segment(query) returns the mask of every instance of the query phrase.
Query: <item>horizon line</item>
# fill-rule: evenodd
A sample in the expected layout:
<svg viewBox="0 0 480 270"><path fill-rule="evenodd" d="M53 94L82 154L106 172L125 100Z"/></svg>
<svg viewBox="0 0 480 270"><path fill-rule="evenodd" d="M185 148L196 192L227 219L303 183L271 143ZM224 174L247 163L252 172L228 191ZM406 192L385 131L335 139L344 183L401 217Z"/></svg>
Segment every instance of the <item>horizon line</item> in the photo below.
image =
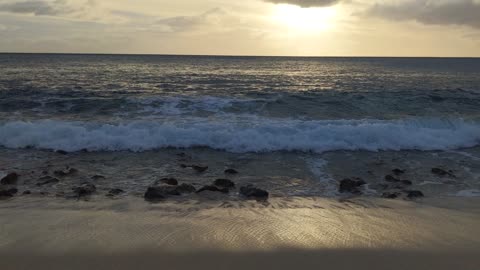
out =
<svg viewBox="0 0 480 270"><path fill-rule="evenodd" d="M270 58L278 58L282 57L287 58L457 58L476 59L480 58L480 56L386 56L376 55L352 56L312 56L304 55L306 56L283 55L248 55L206 54L184 54L154 53L93 53L71 52L1 52L0 50L0 54L38 54L49 55L47 54L56 55L94 55L117 56L180 56L203 57L246 57L257 58L261 57Z"/></svg>

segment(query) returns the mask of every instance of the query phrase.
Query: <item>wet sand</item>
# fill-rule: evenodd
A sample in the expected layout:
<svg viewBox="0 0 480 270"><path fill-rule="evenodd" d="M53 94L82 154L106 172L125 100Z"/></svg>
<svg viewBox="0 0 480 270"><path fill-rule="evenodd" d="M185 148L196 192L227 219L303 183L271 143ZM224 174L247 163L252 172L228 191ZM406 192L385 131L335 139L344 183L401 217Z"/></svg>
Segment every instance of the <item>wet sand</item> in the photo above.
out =
<svg viewBox="0 0 480 270"><path fill-rule="evenodd" d="M316 198L273 198L267 203L258 203L254 201L198 200L171 201L155 204L149 204L138 198L132 197L116 200L72 201L61 199L42 198L33 196L1 201L0 254L2 269L128 269L139 268L186 269L255 269L266 268L290 269L294 268L343 269L477 269L480 264L480 200L476 198L446 198L426 199L415 202L366 198L343 200Z"/></svg>

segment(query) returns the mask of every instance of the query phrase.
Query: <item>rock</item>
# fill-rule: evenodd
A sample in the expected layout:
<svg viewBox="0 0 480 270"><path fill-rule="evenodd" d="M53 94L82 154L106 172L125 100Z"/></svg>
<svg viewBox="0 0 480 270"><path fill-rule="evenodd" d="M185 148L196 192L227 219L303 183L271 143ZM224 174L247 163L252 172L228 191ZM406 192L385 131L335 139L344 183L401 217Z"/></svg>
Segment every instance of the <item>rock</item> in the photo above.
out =
<svg viewBox="0 0 480 270"><path fill-rule="evenodd" d="M17 173L13 172L11 173L9 173L4 177L0 180L0 183L3 185L15 185L17 183L19 175Z"/></svg>
<svg viewBox="0 0 480 270"><path fill-rule="evenodd" d="M432 168L431 171L433 174L440 176L450 176L455 177L455 175L451 172L453 171L448 171L438 168Z"/></svg>
<svg viewBox="0 0 480 270"><path fill-rule="evenodd" d="M165 194L154 187L149 187L145 193L144 195L144 199L147 201L156 201L164 199L166 197Z"/></svg>
<svg viewBox="0 0 480 270"><path fill-rule="evenodd" d="M181 195L176 186L173 186L166 185L162 186L159 186L149 187L146 192L145 191L144 197L146 201L156 201L164 199L169 196L177 196Z"/></svg>
<svg viewBox="0 0 480 270"><path fill-rule="evenodd" d="M384 179L386 180L384 181L391 182L399 182L400 180L391 175L386 175Z"/></svg>
<svg viewBox="0 0 480 270"><path fill-rule="evenodd" d="M185 168L190 167L188 165L184 164L180 164L180 165L181 168Z"/></svg>
<svg viewBox="0 0 480 270"><path fill-rule="evenodd" d="M407 197L413 199L413 198L417 198L424 197L424 196L423 192L414 190L408 190L410 191L405 191L407 195Z"/></svg>
<svg viewBox="0 0 480 270"><path fill-rule="evenodd" d="M209 167L208 166L204 166L192 165L191 168L200 173L202 173L206 171Z"/></svg>
<svg viewBox="0 0 480 270"><path fill-rule="evenodd" d="M401 193L395 192L386 192L382 194L382 198L393 199L397 198L400 194Z"/></svg>
<svg viewBox="0 0 480 270"><path fill-rule="evenodd" d="M351 193L356 194L360 193L359 187L366 184L366 182L359 178L351 179L350 179L346 178L348 179L343 179L340 183L339 188L339 192L344 193L348 192Z"/></svg>
<svg viewBox="0 0 480 270"><path fill-rule="evenodd" d="M178 185L178 181L174 178L162 178L162 179L155 181L154 185L164 184L169 185L175 186Z"/></svg>
<svg viewBox="0 0 480 270"><path fill-rule="evenodd" d="M106 195L106 196L111 197L113 197L124 193L124 190L117 188L116 188L109 190L109 191Z"/></svg>
<svg viewBox="0 0 480 270"><path fill-rule="evenodd" d="M193 185L189 184L187 184L183 183L176 188L179 193L184 194L188 193L192 193L196 191L196 189Z"/></svg>
<svg viewBox="0 0 480 270"><path fill-rule="evenodd" d="M223 172L226 174L238 174L238 171L237 171L234 169L229 168L231 169L227 169Z"/></svg>
<svg viewBox="0 0 480 270"><path fill-rule="evenodd" d="M96 181L104 179L106 179L106 177L102 175L95 175L91 177L91 179Z"/></svg>
<svg viewBox="0 0 480 270"><path fill-rule="evenodd" d="M68 176L74 174L78 172L78 170L74 168L70 168L68 167L64 170L60 170L54 171L54 175L61 177Z"/></svg>
<svg viewBox="0 0 480 270"><path fill-rule="evenodd" d="M77 187L72 188L72 189L74 193L78 198L91 195L92 194L96 191L96 186L90 183L85 183Z"/></svg>
<svg viewBox="0 0 480 270"><path fill-rule="evenodd" d="M63 150L58 150L56 151L55 152L62 155L66 155L69 153Z"/></svg>
<svg viewBox="0 0 480 270"><path fill-rule="evenodd" d="M404 174L405 172L405 170L403 170L396 168L397 169L393 169L392 172L396 175L398 176Z"/></svg>
<svg viewBox="0 0 480 270"><path fill-rule="evenodd" d="M31 191L29 190L27 190L23 192L23 195L30 195L31 193Z"/></svg>
<svg viewBox="0 0 480 270"><path fill-rule="evenodd" d="M38 180L36 185L38 186L42 186L44 185L58 183L59 181L59 179L52 177L47 175L47 176L42 177L39 179Z"/></svg>
<svg viewBox="0 0 480 270"><path fill-rule="evenodd" d="M13 195L9 190L0 190L0 199L3 199L13 197L14 193Z"/></svg>
<svg viewBox="0 0 480 270"><path fill-rule="evenodd" d="M235 187L235 183L232 181L228 179L217 179L214 181L214 185L218 187L225 188L233 188Z"/></svg>
<svg viewBox="0 0 480 270"><path fill-rule="evenodd" d="M409 180L400 180L400 183L404 185L412 185L413 183Z"/></svg>
<svg viewBox="0 0 480 270"><path fill-rule="evenodd" d="M216 192L227 193L229 192L228 188L220 188L216 186L211 185L208 185L204 186L198 190L197 189L196 193L200 193L206 191Z"/></svg>
<svg viewBox="0 0 480 270"><path fill-rule="evenodd" d="M251 199L262 200L267 200L269 196L269 194L267 191L257 188L252 185L246 185L248 186L244 186L240 187L240 194L247 198Z"/></svg>

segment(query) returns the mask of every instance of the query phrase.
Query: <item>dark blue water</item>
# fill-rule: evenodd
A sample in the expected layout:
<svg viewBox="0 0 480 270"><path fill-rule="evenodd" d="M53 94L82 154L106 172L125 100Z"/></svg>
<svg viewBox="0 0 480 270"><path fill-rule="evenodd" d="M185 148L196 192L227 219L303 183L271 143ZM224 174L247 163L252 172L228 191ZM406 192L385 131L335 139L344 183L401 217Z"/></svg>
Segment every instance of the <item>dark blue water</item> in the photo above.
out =
<svg viewBox="0 0 480 270"><path fill-rule="evenodd" d="M322 151L342 149L392 150L409 149L431 150L474 146L479 143L480 135L480 59L440 58L322 58L172 56L15 54L0 54L0 144L9 147L21 147L30 146L44 148L111 150L126 149L141 150L170 146L180 147L203 146L232 151L268 151L281 150Z"/></svg>

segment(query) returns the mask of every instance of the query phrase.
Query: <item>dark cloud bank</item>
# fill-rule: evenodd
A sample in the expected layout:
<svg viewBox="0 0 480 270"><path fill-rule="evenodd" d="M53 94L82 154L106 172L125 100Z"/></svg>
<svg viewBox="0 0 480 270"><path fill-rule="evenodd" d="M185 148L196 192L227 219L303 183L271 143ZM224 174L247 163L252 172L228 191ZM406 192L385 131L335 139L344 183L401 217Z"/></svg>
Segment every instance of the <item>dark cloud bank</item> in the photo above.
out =
<svg viewBox="0 0 480 270"><path fill-rule="evenodd" d="M289 4L296 5L302 7L324 7L333 5L338 3L342 0L266 0L264 1L269 2L277 4Z"/></svg>
<svg viewBox="0 0 480 270"><path fill-rule="evenodd" d="M472 0L438 1L416 0L418 1L406 1L405 3L393 5L394 4L377 4L370 8L365 15L397 21L414 20L423 24L436 25L462 25L476 28L480 28L480 3L476 3Z"/></svg>

